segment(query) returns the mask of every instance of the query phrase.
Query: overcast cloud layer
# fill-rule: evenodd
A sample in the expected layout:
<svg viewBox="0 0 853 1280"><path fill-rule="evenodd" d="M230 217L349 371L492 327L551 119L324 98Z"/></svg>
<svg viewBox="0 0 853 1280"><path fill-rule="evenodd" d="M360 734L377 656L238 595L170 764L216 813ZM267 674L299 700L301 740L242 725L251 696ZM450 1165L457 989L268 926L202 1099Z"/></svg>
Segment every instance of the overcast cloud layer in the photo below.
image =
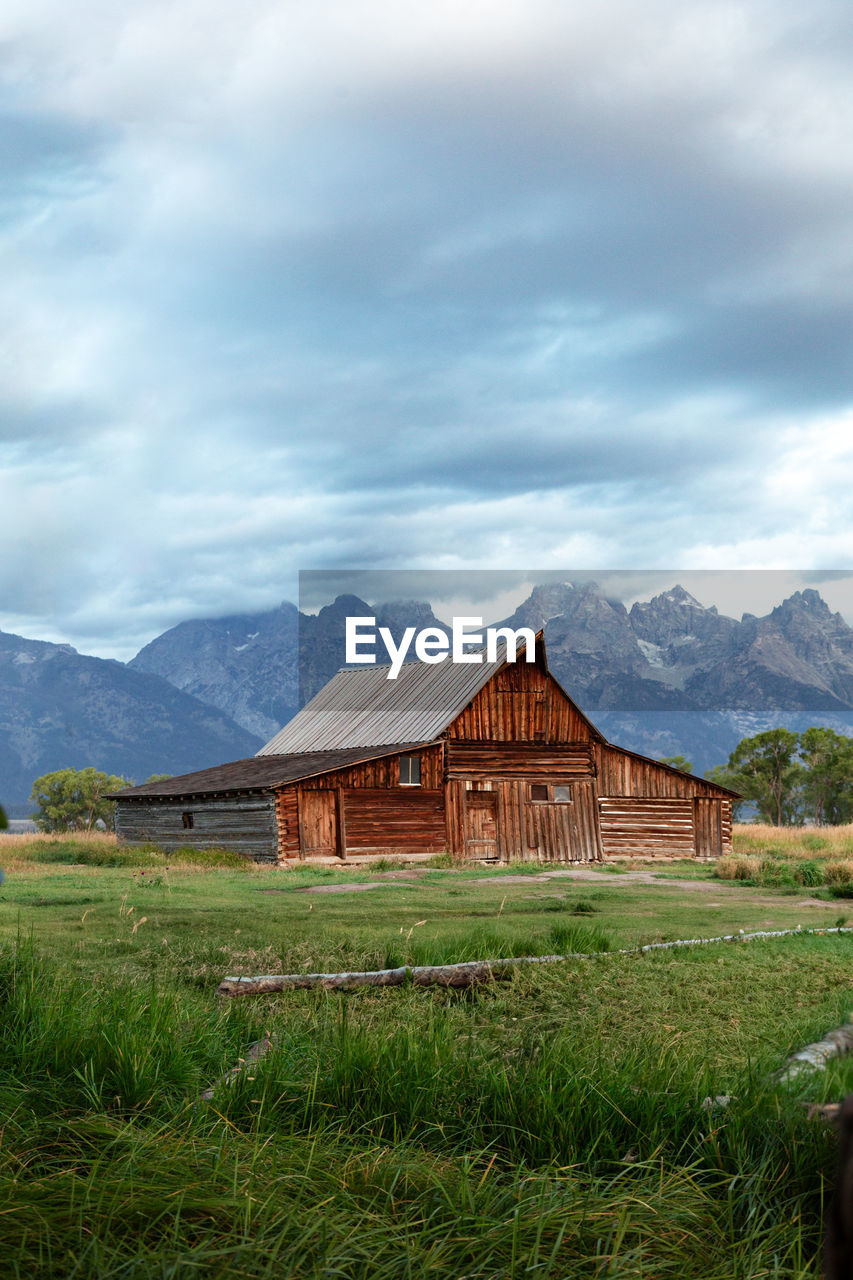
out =
<svg viewBox="0 0 853 1280"><path fill-rule="evenodd" d="M813 4L603 0L595 7L557 0L431 3L138 0L130 7L99 0L6 0L0 31L0 531L0 627L121 658L179 619L267 607L295 594L298 568L693 568L850 568L853 477L853 59L848 6L820 0Z"/></svg>

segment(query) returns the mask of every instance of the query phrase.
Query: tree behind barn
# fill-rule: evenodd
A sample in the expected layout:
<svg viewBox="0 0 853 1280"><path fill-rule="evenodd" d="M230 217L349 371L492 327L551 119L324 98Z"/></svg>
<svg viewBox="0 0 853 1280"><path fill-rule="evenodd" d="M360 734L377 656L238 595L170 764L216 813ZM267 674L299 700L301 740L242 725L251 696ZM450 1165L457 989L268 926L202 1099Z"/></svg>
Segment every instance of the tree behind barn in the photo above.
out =
<svg viewBox="0 0 853 1280"><path fill-rule="evenodd" d="M709 771L708 776L717 782L730 787L741 794L745 801L754 805L761 819L773 825L781 826L797 822L801 815L801 788L803 769L798 758L799 734L781 728L767 731L742 740L729 757L727 765Z"/></svg>
<svg viewBox="0 0 853 1280"><path fill-rule="evenodd" d="M31 803L37 807L31 817L42 832L57 832L75 830L91 831L100 821L109 831L114 829L114 802L106 798L108 794L132 785L125 778L105 773L90 767L83 769L66 768L44 775L34 782L30 797Z"/></svg>
<svg viewBox="0 0 853 1280"><path fill-rule="evenodd" d="M816 825L838 825L849 822L853 816L853 740L824 727L811 727L800 735L800 753L804 766L802 786L805 809Z"/></svg>

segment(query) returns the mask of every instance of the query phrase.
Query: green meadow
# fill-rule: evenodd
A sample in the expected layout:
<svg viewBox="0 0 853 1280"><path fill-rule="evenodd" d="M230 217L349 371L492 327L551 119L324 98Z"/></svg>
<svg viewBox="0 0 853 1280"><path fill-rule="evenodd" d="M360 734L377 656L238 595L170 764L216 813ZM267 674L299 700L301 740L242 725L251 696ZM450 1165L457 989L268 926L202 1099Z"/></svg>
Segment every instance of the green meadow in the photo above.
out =
<svg viewBox="0 0 853 1280"><path fill-rule="evenodd" d="M843 878L822 875L839 848L741 849L750 872L720 879L717 867L677 863L544 876L526 867L352 871L263 869L224 855L122 850L104 836L86 839L4 837L0 855L8 879L0 892L0 1274L25 1277L477 1277L629 1277L722 1280L818 1276L822 1212L834 1162L834 1134L805 1107L853 1091L853 1064L843 1059L783 1087L771 1079L792 1052L846 1021L853 1010L853 935L827 933L620 955L616 949L650 942L772 929L826 929L853 920ZM590 958L518 967L511 980L464 991L402 987L222 1000L214 991L224 975L343 970L580 951ZM274 1047L229 1083L220 1080L266 1034ZM211 1102L200 1095L219 1080Z"/></svg>

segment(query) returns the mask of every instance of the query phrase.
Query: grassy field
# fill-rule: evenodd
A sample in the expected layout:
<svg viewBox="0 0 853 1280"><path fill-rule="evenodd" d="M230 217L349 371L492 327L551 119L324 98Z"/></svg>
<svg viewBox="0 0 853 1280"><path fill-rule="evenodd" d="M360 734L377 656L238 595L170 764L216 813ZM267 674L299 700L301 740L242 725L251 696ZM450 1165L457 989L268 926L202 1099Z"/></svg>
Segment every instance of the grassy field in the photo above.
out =
<svg viewBox="0 0 853 1280"><path fill-rule="evenodd" d="M817 1276L823 1189L833 1167L833 1137L822 1123L807 1120L803 1101L839 1098L853 1088L853 1065L841 1059L826 1072L780 1088L768 1079L792 1051L846 1021L853 1007L853 935L822 934L622 956L613 949L643 942L772 928L827 928L853 917L853 904L831 896L833 885L715 878L715 867L647 865L644 881L623 868L545 878L526 868L356 872L260 869L223 855L181 858L119 850L108 836L86 841L4 837L0 849L7 880L0 893L0 1052L0 1274L32 1277L538 1277L632 1277L714 1280ZM334 970L580 949L594 958L519 969L512 981L467 992L400 988L220 1001L213 992L225 974ZM206 1104L199 1096L265 1034L274 1036L274 1050ZM794 863L842 861L845 849L744 848L741 856Z"/></svg>

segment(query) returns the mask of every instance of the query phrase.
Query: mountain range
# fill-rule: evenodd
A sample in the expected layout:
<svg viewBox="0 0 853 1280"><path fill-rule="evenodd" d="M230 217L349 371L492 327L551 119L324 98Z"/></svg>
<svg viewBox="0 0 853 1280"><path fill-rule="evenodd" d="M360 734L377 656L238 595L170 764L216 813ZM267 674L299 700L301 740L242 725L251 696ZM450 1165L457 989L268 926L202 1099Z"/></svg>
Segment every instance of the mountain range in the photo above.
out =
<svg viewBox="0 0 853 1280"><path fill-rule="evenodd" d="M94 767L138 781L155 772L182 773L211 763L254 753L262 741L214 707L177 689L170 681L133 669L122 663L78 654L71 646L36 641L0 632L0 799L11 816L24 816L32 781L46 772L65 767Z"/></svg>
<svg viewBox="0 0 853 1280"><path fill-rule="evenodd" d="M443 626L425 601L371 605L352 595L342 596L313 615L302 614L288 601L272 611L182 622L146 645L128 664L84 656L70 648L0 633L0 798L22 805L34 778L54 767L89 764L139 780L154 772L182 772L254 753L343 665L345 617L369 614L399 638L405 627ZM550 668L567 691L612 741L650 755L686 755L699 772L724 761L741 737L780 724L798 730L819 722L853 735L853 629L813 589L796 592L763 617L729 618L702 604L680 586L630 607L605 597L591 583L539 585L502 625L545 628Z"/></svg>

